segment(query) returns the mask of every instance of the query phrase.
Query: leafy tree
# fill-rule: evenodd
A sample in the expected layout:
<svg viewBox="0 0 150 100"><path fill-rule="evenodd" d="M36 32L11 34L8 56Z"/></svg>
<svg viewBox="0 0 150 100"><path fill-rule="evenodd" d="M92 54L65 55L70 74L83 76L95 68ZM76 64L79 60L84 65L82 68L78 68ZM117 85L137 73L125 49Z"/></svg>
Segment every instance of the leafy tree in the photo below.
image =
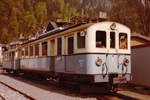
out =
<svg viewBox="0 0 150 100"><path fill-rule="evenodd" d="M37 22L35 17L33 13L28 11L26 11L23 21L23 26L22 24L23 30L22 34L23 32L25 36L27 36L31 34L34 34L35 32L35 27L34 26L36 25L36 21Z"/></svg>
<svg viewBox="0 0 150 100"><path fill-rule="evenodd" d="M10 34L11 32L11 35L16 37L17 35L18 37L19 29L19 24L17 19L16 12L16 10L18 9L14 8L13 7L11 15L9 19L9 25L8 26L9 30L8 30Z"/></svg>
<svg viewBox="0 0 150 100"><path fill-rule="evenodd" d="M70 19L76 18L75 19L75 20L86 18L95 18L99 17L99 13L100 11L104 11L108 13L108 20L115 21L119 22L128 26L134 31L141 33L148 36L150 35L150 5L150 1L148 0L93 0L41 0L15 0L15 2L12 0L1 0L0 3L0 42L3 43L9 42L13 40L14 38L18 38L19 34L24 34L22 35L28 36L36 33L41 27L42 26L47 26L48 22L51 21L56 21L57 18L61 19L66 22L71 20ZM83 20L78 20L81 21Z"/></svg>
<svg viewBox="0 0 150 100"><path fill-rule="evenodd" d="M150 19L149 21L150 15L150 1L148 0L123 0L117 1L119 0L113 0L111 8L109 12L108 11L110 20L112 20L125 24L131 28L133 32L134 31L135 31L148 36L150 33Z"/></svg>
<svg viewBox="0 0 150 100"><path fill-rule="evenodd" d="M44 24L44 23L47 19L47 7L45 2L39 2L39 4L38 2L36 6L35 9L36 7L35 13L37 20L39 24Z"/></svg>
<svg viewBox="0 0 150 100"><path fill-rule="evenodd" d="M2 32L0 39L1 42L4 43L8 43L9 42L10 36L8 33L8 32L7 28L2 28L1 32L2 30L1 34Z"/></svg>
<svg viewBox="0 0 150 100"><path fill-rule="evenodd" d="M24 9L28 11L33 11L33 6L32 8L31 0L24 0Z"/></svg>

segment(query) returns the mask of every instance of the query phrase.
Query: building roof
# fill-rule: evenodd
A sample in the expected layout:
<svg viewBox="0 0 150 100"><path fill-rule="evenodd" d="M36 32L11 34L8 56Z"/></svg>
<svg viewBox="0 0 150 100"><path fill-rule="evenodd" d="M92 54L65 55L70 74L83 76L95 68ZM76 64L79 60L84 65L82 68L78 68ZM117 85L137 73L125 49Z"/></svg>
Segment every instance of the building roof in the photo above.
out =
<svg viewBox="0 0 150 100"><path fill-rule="evenodd" d="M132 33L131 36L131 47L134 48L138 48L150 46L150 38L135 32L136 33Z"/></svg>

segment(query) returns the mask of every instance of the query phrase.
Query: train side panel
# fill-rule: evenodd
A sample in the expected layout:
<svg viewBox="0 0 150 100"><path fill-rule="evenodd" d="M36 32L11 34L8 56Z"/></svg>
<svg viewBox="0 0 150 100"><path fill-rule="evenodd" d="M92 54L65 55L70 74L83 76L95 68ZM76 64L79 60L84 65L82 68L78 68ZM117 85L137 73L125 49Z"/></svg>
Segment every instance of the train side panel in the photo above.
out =
<svg viewBox="0 0 150 100"><path fill-rule="evenodd" d="M65 57L63 56L58 57L60 56L56 57L55 58L55 67L54 68L55 72L65 72Z"/></svg>
<svg viewBox="0 0 150 100"><path fill-rule="evenodd" d="M2 63L3 67L3 69L11 69L11 62L9 61L3 61L3 65Z"/></svg>
<svg viewBox="0 0 150 100"><path fill-rule="evenodd" d="M50 65L51 61L50 57L44 57L42 58L36 58L24 59L20 60L20 65L22 70L30 70L45 71L51 71L49 70L53 68L49 68L52 67Z"/></svg>
<svg viewBox="0 0 150 100"><path fill-rule="evenodd" d="M13 70L19 70L20 68L20 60L19 59L15 59L14 62L14 66Z"/></svg>
<svg viewBox="0 0 150 100"><path fill-rule="evenodd" d="M66 72L71 72L77 74L86 74L86 55L72 55L70 56L66 56Z"/></svg>

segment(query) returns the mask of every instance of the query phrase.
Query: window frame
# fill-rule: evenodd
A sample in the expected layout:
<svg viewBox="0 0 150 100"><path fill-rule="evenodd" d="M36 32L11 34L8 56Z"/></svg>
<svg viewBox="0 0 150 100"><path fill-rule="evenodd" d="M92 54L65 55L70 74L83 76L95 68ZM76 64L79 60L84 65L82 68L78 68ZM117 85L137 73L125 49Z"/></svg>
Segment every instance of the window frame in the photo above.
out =
<svg viewBox="0 0 150 100"><path fill-rule="evenodd" d="M25 57L29 57L29 47L27 45L25 48Z"/></svg>
<svg viewBox="0 0 150 100"><path fill-rule="evenodd" d="M67 45L66 46L67 50L66 48L67 55L71 55L73 55L75 52L75 48L74 41L75 43L74 36L75 35L69 35L71 36L67 36L66 39L66 43ZM68 40L69 38L73 38L73 52L70 54L69 54L68 49L68 45L69 47L68 42Z"/></svg>
<svg viewBox="0 0 150 100"><path fill-rule="evenodd" d="M25 57L25 48L22 48L21 51L21 56L22 58Z"/></svg>
<svg viewBox="0 0 150 100"><path fill-rule="evenodd" d="M39 57L39 56L40 52L39 54L40 49L39 45L41 45L39 43L35 43L34 46L34 53L35 51L34 55L35 57ZM37 46L38 48L39 49L36 48ZM38 50L38 54L37 52Z"/></svg>
<svg viewBox="0 0 150 100"><path fill-rule="evenodd" d="M62 48L63 50L62 45L63 40L62 42L62 37L58 37L57 40L57 56L62 56ZM60 38L60 42L59 40ZM59 42L61 43L58 43ZM61 48L61 49L60 50L60 48ZM59 50L59 51L58 52L58 50ZM54 50L54 52L55 52L55 51ZM60 53L60 54L59 55L59 53Z"/></svg>
<svg viewBox="0 0 150 100"><path fill-rule="evenodd" d="M77 32L76 33L76 46L77 44L76 48L79 49L85 49L86 47L86 36L87 32L84 30L82 31ZM84 47L80 47L82 48L78 47L79 45L78 44L78 34L82 33L81 32L85 31L83 32L86 32L85 36L82 37L84 37ZM83 36L81 36L79 35L81 37ZM81 40L80 39L80 41L81 41Z"/></svg>
<svg viewBox="0 0 150 100"><path fill-rule="evenodd" d="M115 31L109 31L109 45L110 43L109 48L112 49L117 49L117 32ZM111 33L115 33L114 36L115 37L114 42L114 46L115 44L114 48L111 48Z"/></svg>
<svg viewBox="0 0 150 100"><path fill-rule="evenodd" d="M119 32L118 37L119 44L118 45L119 47L117 47L121 50L128 50L129 49L128 44L129 46L128 39L128 34L124 32ZM126 34L126 40L127 38L126 43L126 48L120 48L120 38L120 34Z"/></svg>
<svg viewBox="0 0 150 100"><path fill-rule="evenodd" d="M33 53L34 49L33 51L34 48L33 45L30 45L29 47L30 55L28 56L33 57L34 56ZM32 50L31 48L32 46ZM31 56L31 54L32 54L32 55Z"/></svg>
<svg viewBox="0 0 150 100"><path fill-rule="evenodd" d="M107 44L108 46L107 41L107 31L103 30L96 30L95 32L95 48L98 49L107 49ZM96 32L99 31L105 32L105 45L106 43L105 47L97 47L96 44L97 33Z"/></svg>
<svg viewBox="0 0 150 100"><path fill-rule="evenodd" d="M50 49L49 53L50 51L50 56L55 56L55 51L56 53L55 49L56 43L55 38L51 39L50 40Z"/></svg>
<svg viewBox="0 0 150 100"><path fill-rule="evenodd" d="M42 45L42 56L48 56L48 42L47 41L43 41L41 44ZM44 43L46 43L46 48L45 48L45 44ZM44 44L44 45L43 45ZM44 48L45 48L45 49Z"/></svg>

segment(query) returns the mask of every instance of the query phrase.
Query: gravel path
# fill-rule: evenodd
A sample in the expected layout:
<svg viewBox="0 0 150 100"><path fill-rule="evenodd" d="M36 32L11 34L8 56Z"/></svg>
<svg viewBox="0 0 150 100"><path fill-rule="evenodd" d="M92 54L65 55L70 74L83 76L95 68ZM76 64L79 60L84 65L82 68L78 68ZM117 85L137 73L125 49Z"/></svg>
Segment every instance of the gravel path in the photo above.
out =
<svg viewBox="0 0 150 100"><path fill-rule="evenodd" d="M7 100L31 100L29 99L18 92L13 90L6 86L1 83L0 84L0 94ZM3 100L1 97L0 100Z"/></svg>

